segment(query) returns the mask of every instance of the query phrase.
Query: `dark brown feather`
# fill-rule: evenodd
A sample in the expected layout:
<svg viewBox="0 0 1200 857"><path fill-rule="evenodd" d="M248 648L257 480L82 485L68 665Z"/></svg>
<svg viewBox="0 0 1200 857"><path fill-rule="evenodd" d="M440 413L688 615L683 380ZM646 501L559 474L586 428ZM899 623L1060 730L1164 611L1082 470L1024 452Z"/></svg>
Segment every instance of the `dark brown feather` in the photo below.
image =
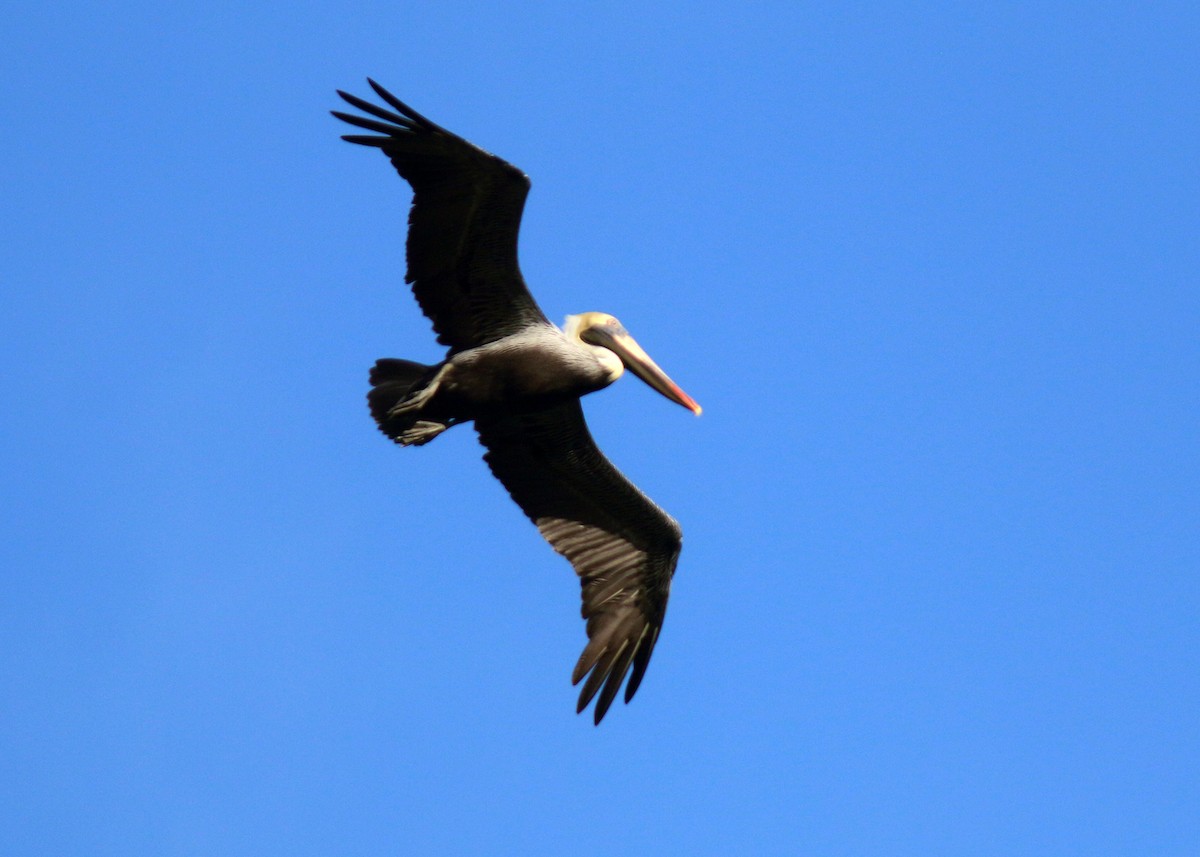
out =
<svg viewBox="0 0 1200 857"><path fill-rule="evenodd" d="M580 712L597 695L595 722L599 723L632 668L624 699L630 701L645 673L664 618L672 578L681 547L681 533L677 523L636 488L599 452L586 427L579 402L574 401L542 411L478 419L476 423L489 467L554 548L572 563L582 582L582 611L589 639L571 678L576 685L587 676L579 698Z"/></svg>
<svg viewBox="0 0 1200 857"><path fill-rule="evenodd" d="M334 111L337 119L384 136L345 135L346 141L382 149L402 177L411 185L414 195L409 217L406 277L422 310L431 320L439 341L456 351L488 343L547 320L525 286L517 261L517 236L530 181L520 170L431 122L371 80L371 87L396 113L339 90L340 97L374 119Z"/></svg>

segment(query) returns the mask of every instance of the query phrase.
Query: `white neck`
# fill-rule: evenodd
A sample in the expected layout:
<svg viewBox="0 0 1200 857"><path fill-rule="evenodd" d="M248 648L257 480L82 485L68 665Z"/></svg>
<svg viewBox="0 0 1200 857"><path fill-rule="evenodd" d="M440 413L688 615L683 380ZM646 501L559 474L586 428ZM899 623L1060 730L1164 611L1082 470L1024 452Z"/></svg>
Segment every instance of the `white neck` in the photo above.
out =
<svg viewBox="0 0 1200 857"><path fill-rule="evenodd" d="M607 379L610 384L615 381L625 372L625 366L619 357L609 349L588 343L581 339L581 329L584 315L570 315L564 320L563 331L568 339L593 355L607 373Z"/></svg>

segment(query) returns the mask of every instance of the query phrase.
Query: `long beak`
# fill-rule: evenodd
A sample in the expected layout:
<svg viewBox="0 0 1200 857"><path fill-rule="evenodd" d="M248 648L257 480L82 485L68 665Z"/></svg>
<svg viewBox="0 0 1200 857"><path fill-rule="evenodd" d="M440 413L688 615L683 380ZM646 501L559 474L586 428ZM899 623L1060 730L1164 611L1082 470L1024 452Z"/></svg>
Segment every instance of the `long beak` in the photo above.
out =
<svg viewBox="0 0 1200 857"><path fill-rule="evenodd" d="M628 333L623 330L613 331L600 327L587 330L587 338L617 354L627 368L651 387L669 399L687 408L697 415L701 415L702 407L681 389L646 353Z"/></svg>

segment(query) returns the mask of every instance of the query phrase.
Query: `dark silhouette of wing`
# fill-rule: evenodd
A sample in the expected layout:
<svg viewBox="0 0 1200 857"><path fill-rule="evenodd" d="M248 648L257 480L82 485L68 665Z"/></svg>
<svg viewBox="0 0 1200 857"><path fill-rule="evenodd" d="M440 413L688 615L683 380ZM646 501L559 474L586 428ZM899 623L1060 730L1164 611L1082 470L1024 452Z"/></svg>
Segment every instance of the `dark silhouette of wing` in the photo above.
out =
<svg viewBox="0 0 1200 857"><path fill-rule="evenodd" d="M398 112L393 112L338 90L342 99L376 119L333 111L334 116L353 125L384 135L344 135L344 141L380 148L415 192L409 218L406 282L410 283L423 312L430 318L439 341L457 351L494 341L532 325L549 323L526 288L517 261L517 237L530 181L519 169L429 121L373 81L367 80L379 97Z"/></svg>
<svg viewBox="0 0 1200 857"><path fill-rule="evenodd" d="M581 712L599 691L594 713L595 723L599 723L632 668L624 694L626 703L633 697L643 677L662 626L672 578L681 547L681 531L677 523L626 479L598 450L587 429L578 400L542 411L476 419L476 424L490 469L551 545L572 563L582 583L582 611L589 640L571 676L576 685L587 675L576 709Z"/></svg>

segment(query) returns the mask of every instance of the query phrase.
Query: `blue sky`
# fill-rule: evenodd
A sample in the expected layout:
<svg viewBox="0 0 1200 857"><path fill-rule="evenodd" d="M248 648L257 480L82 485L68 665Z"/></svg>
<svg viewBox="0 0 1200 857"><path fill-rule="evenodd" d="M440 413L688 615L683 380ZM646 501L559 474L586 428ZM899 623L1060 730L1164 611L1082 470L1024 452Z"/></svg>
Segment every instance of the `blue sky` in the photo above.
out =
<svg viewBox="0 0 1200 857"><path fill-rule="evenodd" d="M0 332L3 597L0 602L0 850L9 855L420 854L1192 855L1200 852L1200 440L1200 155L1200 12L1187 3L569 4L116 4L19 6L6 19ZM378 154L339 142L334 88L365 94L369 74L433 119L523 168L533 180L520 246L525 276L549 317L593 309L614 313L706 411L699 420L629 379L585 402L590 426L608 456L683 524L685 543L665 629L639 696L596 727L574 713L569 674L584 639L575 578L488 475L472 431L460 427L424 449L395 449L372 428L363 401L366 368L380 355L436 360L434 338L402 283L407 189Z"/></svg>

